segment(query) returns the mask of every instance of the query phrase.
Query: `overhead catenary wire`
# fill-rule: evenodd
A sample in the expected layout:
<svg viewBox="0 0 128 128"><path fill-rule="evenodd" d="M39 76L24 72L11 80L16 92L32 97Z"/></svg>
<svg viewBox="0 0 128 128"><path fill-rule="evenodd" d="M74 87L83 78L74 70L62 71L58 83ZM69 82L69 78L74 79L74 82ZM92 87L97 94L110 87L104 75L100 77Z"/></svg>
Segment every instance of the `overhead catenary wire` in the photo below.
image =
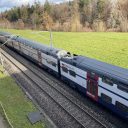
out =
<svg viewBox="0 0 128 128"><path fill-rule="evenodd" d="M36 34L36 35L41 37L48 41L51 39L45 37L39 33L35 32L31 32L34 34ZM36 38L36 37L35 36L35 38Z"/></svg>
<svg viewBox="0 0 128 128"><path fill-rule="evenodd" d="M50 41L50 46L52 49L53 45L53 37L51 29L50 32L50 36L49 37L51 38L48 38L44 37L41 33L40 35L41 32L31 32L35 34L36 33L37 35L38 36L43 37L45 40ZM46 31L44 32L48 32L50 31ZM36 37L35 36L35 38L36 38Z"/></svg>

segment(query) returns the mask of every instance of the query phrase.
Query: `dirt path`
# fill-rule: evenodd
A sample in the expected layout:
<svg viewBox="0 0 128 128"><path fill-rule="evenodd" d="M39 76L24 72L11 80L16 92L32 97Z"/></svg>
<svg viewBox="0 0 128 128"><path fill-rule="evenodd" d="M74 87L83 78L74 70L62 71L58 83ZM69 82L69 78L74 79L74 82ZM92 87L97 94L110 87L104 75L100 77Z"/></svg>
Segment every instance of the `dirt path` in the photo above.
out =
<svg viewBox="0 0 128 128"><path fill-rule="evenodd" d="M4 121L2 116L0 114L0 128L7 128L6 124L5 126L5 121Z"/></svg>

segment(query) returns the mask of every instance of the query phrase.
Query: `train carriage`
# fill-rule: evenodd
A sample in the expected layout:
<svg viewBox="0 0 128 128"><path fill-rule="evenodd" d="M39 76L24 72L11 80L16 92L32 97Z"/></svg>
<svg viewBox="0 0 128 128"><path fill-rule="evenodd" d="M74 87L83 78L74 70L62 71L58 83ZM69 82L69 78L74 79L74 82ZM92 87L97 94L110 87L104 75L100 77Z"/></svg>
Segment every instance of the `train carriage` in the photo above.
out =
<svg viewBox="0 0 128 128"><path fill-rule="evenodd" d="M87 83L86 83L87 81L86 80L87 72L77 67L77 64L80 63L81 60L78 59L76 58L78 57L73 57L73 59L70 55L70 57L61 58L60 63L61 79L66 81L69 80L70 80L69 82L70 86L75 87L73 88L79 87L78 89L84 93L87 91L85 91L86 87ZM77 61L75 60L77 59Z"/></svg>
<svg viewBox="0 0 128 128"><path fill-rule="evenodd" d="M56 75L57 76L59 76L59 70L58 65L59 67L59 62L57 56L57 52L58 54L59 49L51 48L49 47L47 48L45 53L43 52L41 52L42 62L40 62L50 70L48 71Z"/></svg>
<svg viewBox="0 0 128 128"><path fill-rule="evenodd" d="M98 102L102 104L118 114L123 117L128 118L128 70L115 66L99 61L82 56L76 56L74 57L67 57L63 58L60 60L61 66L61 76L65 81L65 79L69 81L70 85L74 84L76 87L78 89L89 97Z"/></svg>
<svg viewBox="0 0 128 128"><path fill-rule="evenodd" d="M18 49L20 53L24 55L29 59L30 59L36 63L37 63L44 68L49 70L49 72L51 72L57 75L58 77L58 60L57 55L56 55L59 50L54 48L51 48L45 45L43 45L33 41L25 39L26 38L17 37L19 38L15 38L13 39L17 44L15 45L18 45L13 47L15 48L16 50L19 43L19 49Z"/></svg>

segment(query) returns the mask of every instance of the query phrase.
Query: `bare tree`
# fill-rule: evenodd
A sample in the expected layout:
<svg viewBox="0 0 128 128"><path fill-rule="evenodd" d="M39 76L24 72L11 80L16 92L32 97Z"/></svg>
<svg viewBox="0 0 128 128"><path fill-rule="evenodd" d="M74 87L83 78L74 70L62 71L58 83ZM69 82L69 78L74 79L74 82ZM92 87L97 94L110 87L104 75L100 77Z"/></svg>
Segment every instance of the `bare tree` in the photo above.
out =
<svg viewBox="0 0 128 128"><path fill-rule="evenodd" d="M121 1L123 0L118 0L117 5L118 9L117 7L118 11L118 15L119 17L120 27L121 31L126 32L128 31L128 0L125 0Z"/></svg>

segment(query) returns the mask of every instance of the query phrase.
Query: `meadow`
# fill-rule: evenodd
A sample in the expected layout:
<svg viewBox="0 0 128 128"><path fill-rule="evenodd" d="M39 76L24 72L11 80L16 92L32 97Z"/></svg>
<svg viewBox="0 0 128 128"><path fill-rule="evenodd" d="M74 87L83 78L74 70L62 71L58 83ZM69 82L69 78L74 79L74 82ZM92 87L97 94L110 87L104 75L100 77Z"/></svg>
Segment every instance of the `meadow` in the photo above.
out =
<svg viewBox="0 0 128 128"><path fill-rule="evenodd" d="M9 76L0 72L0 102L2 102L2 104L10 121L14 128L43 128L46 126L43 123L39 122L34 125L31 124L27 118L27 116L30 112L37 111L37 110L30 100L25 96L21 89L22 88L19 88L13 79ZM2 108L0 105L0 116L1 114L4 118L5 116ZM0 71L3 71L3 69L1 65L0 67Z"/></svg>
<svg viewBox="0 0 128 128"><path fill-rule="evenodd" d="M98 33L94 32L77 32L79 33L73 32L54 32L52 33L53 37L53 45L54 47L66 50L76 54L83 55L92 58L115 65L125 68L128 68L128 33L119 33L109 32L105 33L99 32ZM49 39L50 34L49 32L41 31L24 30L20 30L8 29L9 30L4 30L11 33L16 34L29 39L45 44L50 45L50 37Z"/></svg>

